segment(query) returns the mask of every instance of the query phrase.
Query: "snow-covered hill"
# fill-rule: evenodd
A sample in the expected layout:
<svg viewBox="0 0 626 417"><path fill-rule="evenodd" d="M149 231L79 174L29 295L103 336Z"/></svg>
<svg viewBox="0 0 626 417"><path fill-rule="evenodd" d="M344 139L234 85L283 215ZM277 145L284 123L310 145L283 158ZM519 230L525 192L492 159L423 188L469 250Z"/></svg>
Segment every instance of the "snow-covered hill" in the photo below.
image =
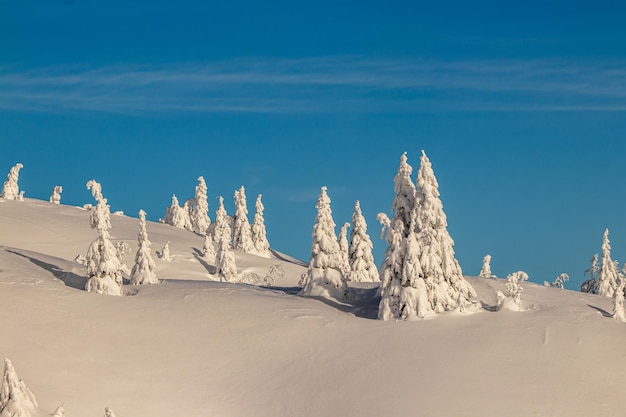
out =
<svg viewBox="0 0 626 417"><path fill-rule="evenodd" d="M431 319L411 322L375 321L377 302L375 285L359 285L351 305L296 296L296 285L305 267L288 257L265 259L236 252L237 268L263 274L279 262L286 272L273 288L215 282L210 274L214 268L197 255L203 244L202 237L167 225L148 223L148 233L156 251L169 240L173 262L156 259L156 271L163 284L128 287L135 296L117 297L82 292L85 270L72 259L85 252L97 233L90 229L87 210L33 200L23 202L0 200L0 355L11 359L17 372L37 398L40 408L49 413L63 402L68 417L102 416L105 405L114 410L117 417L291 417L534 416L622 416L626 324L608 318L613 303L607 298L525 283L522 298L526 312L490 311L496 300L495 289L504 289L504 280L469 278L485 310L474 314L446 313ZM132 267L138 229L138 219L112 215L112 240L125 240L132 249L125 262Z"/></svg>

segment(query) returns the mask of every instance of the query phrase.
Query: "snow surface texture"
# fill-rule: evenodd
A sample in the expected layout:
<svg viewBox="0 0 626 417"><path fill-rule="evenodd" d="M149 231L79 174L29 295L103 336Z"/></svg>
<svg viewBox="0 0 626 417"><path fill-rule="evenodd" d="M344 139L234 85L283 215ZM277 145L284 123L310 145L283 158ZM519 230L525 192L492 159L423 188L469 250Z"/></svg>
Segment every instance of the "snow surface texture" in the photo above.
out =
<svg viewBox="0 0 626 417"><path fill-rule="evenodd" d="M172 262L157 259L155 270L163 284L131 287L138 291L134 297L110 297L84 292L85 269L72 260L87 248L95 233L89 229L89 212L83 209L27 199L23 202L0 200L0 355L9 357L47 415L63 402L66 417L103 416L106 405L119 417L151 417L160 416L313 417L328 416L361 417L537 416L598 417L622 416L625 375L621 365L626 338L626 325L610 317L614 306L611 298L523 283L522 312L494 311L497 290L505 291L506 280L467 277L485 310L467 316L451 310L432 319L407 322L377 320L376 283L351 283L354 299L341 305L321 300L294 296L296 283L306 267L282 254L282 259L271 259L235 252L238 268L263 276L279 261L285 274L276 278L275 289L212 281L214 264L206 265L197 257L205 238L167 225L147 222L152 242L157 248L170 241ZM125 241L137 250L137 218L112 216L112 241Z"/></svg>

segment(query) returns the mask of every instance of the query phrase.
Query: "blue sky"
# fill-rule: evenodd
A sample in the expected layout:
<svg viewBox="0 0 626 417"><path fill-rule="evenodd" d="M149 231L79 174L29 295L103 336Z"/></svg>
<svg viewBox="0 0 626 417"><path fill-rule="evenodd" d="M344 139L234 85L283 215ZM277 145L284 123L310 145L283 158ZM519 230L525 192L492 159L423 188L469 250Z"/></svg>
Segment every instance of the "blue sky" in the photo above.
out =
<svg viewBox="0 0 626 417"><path fill-rule="evenodd" d="M63 203L81 205L91 201L84 184L92 177L101 182L112 208L134 216L142 207L154 221L163 215L173 192L182 200L192 196L198 175L206 177L212 219L218 195L224 195L229 213L233 213L232 192L245 184L252 218L254 196L264 194L269 241L274 248L308 261L317 195L321 186L327 185L337 225L350 220L355 199L360 199L374 241L376 261L380 264L385 247L375 215L390 208L399 156L406 150L416 173L422 148L432 160L458 258L466 274L477 274L484 254L493 255L492 270L500 276L522 269L535 281L551 280L563 271L571 276L570 288L578 288L589 260L600 248L603 229L609 227L614 259L626 261L625 178L623 159L626 149L626 6L613 1L494 1L288 2L284 1L180 2L89 2L81 0L23 1L0 4L0 171L23 162L20 184L27 197L47 199L54 184L64 186Z"/></svg>

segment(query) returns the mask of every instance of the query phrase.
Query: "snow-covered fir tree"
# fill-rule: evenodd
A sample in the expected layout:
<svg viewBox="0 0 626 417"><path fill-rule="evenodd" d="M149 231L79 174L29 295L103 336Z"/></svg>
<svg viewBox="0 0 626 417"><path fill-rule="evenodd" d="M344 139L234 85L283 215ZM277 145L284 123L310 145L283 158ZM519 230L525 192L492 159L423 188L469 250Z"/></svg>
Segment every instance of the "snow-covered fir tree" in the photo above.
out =
<svg viewBox="0 0 626 417"><path fill-rule="evenodd" d="M2 191L0 193L0 198L8 200L20 200L20 193L18 184L19 176L19 170L24 167L20 162L10 169L6 180L3 185Z"/></svg>
<svg viewBox="0 0 626 417"><path fill-rule="evenodd" d="M302 288L300 295L329 297L341 300L349 299L349 290L342 269L340 250L334 230L335 224L332 216L331 201L327 194L327 187L323 186L316 205L317 211L316 222L313 228L312 254L309 262L308 269L301 282Z"/></svg>
<svg viewBox="0 0 626 417"><path fill-rule="evenodd" d="M193 206L191 218L194 232L202 235L206 234L211 222L208 213L209 210L207 192L207 187L203 176L198 177L198 184L195 189L195 203Z"/></svg>
<svg viewBox="0 0 626 417"><path fill-rule="evenodd" d="M61 196L62 190L63 192L62 186L55 186L52 191L49 201L54 204L60 204Z"/></svg>
<svg viewBox="0 0 626 417"><path fill-rule="evenodd" d="M170 253L169 245L170 241L167 241L160 252L157 252L157 256L164 261L169 262L172 260Z"/></svg>
<svg viewBox="0 0 626 417"><path fill-rule="evenodd" d="M407 163L406 153L401 156L400 166L394 180L394 189L396 193L392 207L393 219L381 214L377 217L383 225L383 235L386 228L388 247L381 269L381 301L379 307L379 318L384 320L420 317L431 311L437 313L458 308L462 309L476 298L476 292L463 277L460 266L455 258L453 247L454 243L447 230L447 221L439 195L438 186L431 164L423 150L417 178L417 188L411 180L412 167ZM424 299L424 289L426 290L428 305L423 307L418 304Z"/></svg>
<svg viewBox="0 0 626 417"><path fill-rule="evenodd" d="M356 201L352 218L352 227L350 235L349 250L349 261L350 274L347 280L357 282L374 282L379 280L379 274L372 255L373 245L370 237L367 232L367 223L362 213L359 201Z"/></svg>
<svg viewBox="0 0 626 417"><path fill-rule="evenodd" d="M110 217L110 210L106 200L102 195L101 190L101 185L94 180L90 180L87 184L87 188L91 190L93 195L97 200L97 204L90 209L90 226L98 231L99 235L97 239L92 242L88 249L86 260L88 279L86 285L86 290L91 292L114 295L122 295L123 271L123 266L118 257L116 246L110 241L109 234L111 228Z"/></svg>
<svg viewBox="0 0 626 417"><path fill-rule="evenodd" d="M215 245L213 239L210 234L207 233L204 237L204 241L202 251L202 256L207 259L210 263L214 263L215 262L216 254Z"/></svg>
<svg viewBox="0 0 626 417"><path fill-rule="evenodd" d="M479 274L479 277L488 278L496 278L496 276L492 274L490 264L492 257L488 254L483 258L483 262L481 270Z"/></svg>
<svg viewBox="0 0 626 417"><path fill-rule="evenodd" d="M135 265L134 265L131 273L130 282L133 285L148 284L159 283L155 272L155 263L152 257L150 249L151 242L149 242L146 224L146 213L143 209L139 211L140 227L138 237L138 249L135 258Z"/></svg>
<svg viewBox="0 0 626 417"><path fill-rule="evenodd" d="M223 197L218 196L218 206L216 210L215 220L215 224L213 230L213 237L214 241L218 247L223 240L227 242L230 249L230 244L232 237L231 232L230 221L229 219L223 203Z"/></svg>
<svg viewBox="0 0 626 417"><path fill-rule="evenodd" d="M443 210L443 205L439 197L438 184L430 161L423 150L417 177L416 210L416 225L415 230L420 248L420 260L426 285L429 290L429 299L431 306L436 313L453 309L458 307L460 299L464 300L461 304L465 304L476 298L476 293L472 286L464 279L460 265L455 258L454 243L447 230L447 218Z"/></svg>
<svg viewBox="0 0 626 417"><path fill-rule="evenodd" d="M404 265L406 257L407 239L411 233L414 233L414 216L416 193L415 186L411 179L412 167L408 164L406 152L401 155L398 171L394 179L394 188L395 194L391 210L393 215L391 219L381 212L377 217L382 226L381 237L385 237L388 244L380 270L381 288L380 286L381 300L379 307L379 319L386 320L397 319L407 315L403 311L407 306L406 297L401 292L413 293L412 290L402 286L402 282L413 282L415 286L423 287L422 283L416 281L422 277L403 277ZM416 304L412 300L409 304Z"/></svg>
<svg viewBox="0 0 626 417"><path fill-rule="evenodd" d="M193 228L188 206L189 205L180 206L178 198L174 194L172 197L171 206L167 208L165 216L161 220L161 222L171 225L175 227L191 231L193 230Z"/></svg>
<svg viewBox="0 0 626 417"><path fill-rule="evenodd" d="M553 282L550 284L549 282L547 286L563 289L564 287L564 282L569 281L569 275L565 273L561 273L561 274L557 276ZM546 282L544 282L545 286Z"/></svg>
<svg viewBox="0 0 626 417"><path fill-rule="evenodd" d="M617 320L622 322L626 322L626 313L624 309L624 290L626 283L626 277L622 276L619 279L619 283L613 295L613 310L612 317Z"/></svg>
<svg viewBox="0 0 626 417"><path fill-rule="evenodd" d="M248 220L248 215L247 204L244 185L234 193L235 213L233 220L233 232L232 234L233 248L245 253L255 253L255 248L251 233L251 227Z"/></svg>
<svg viewBox="0 0 626 417"><path fill-rule="evenodd" d="M38 405L35 397L32 392L28 389L26 385L18 376L11 361L7 358L4 359L4 371L2 385L0 388L0 417L39 417L45 415Z"/></svg>
<svg viewBox="0 0 626 417"><path fill-rule="evenodd" d="M612 259L611 258L611 248L609 238L608 239L609 232L608 227L603 234L602 255L600 266L598 270L597 276L598 294L602 296L612 297L617 287L618 272Z"/></svg>
<svg viewBox="0 0 626 417"><path fill-rule="evenodd" d="M344 276L346 280L349 280L350 269L349 258L349 245L347 235L347 230L350 226L351 223L345 222L340 229L338 237L339 252L340 258L340 265Z"/></svg>
<svg viewBox="0 0 626 417"><path fill-rule="evenodd" d="M256 211L251 229L252 239L255 249L256 254L263 257L269 258L271 257L270 246L266 234L266 230L264 222L264 206L261 200L262 196L260 193L256 200L255 207Z"/></svg>
<svg viewBox="0 0 626 417"><path fill-rule="evenodd" d="M221 235L215 260L216 260L216 274L220 279L220 281L235 282L237 281L237 273L235 257L230 247L229 234L225 233Z"/></svg>

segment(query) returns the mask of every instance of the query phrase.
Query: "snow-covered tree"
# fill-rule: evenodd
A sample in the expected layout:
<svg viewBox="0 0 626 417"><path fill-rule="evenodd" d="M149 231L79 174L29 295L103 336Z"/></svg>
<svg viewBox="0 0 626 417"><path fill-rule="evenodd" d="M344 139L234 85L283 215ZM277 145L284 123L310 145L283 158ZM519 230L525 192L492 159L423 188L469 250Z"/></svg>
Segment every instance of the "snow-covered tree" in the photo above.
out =
<svg viewBox="0 0 626 417"><path fill-rule="evenodd" d="M590 261L592 265L584 273L585 275L590 274L590 279L585 281L581 284L580 291L588 293L597 294L597 275L598 269L597 263L599 254L598 256L597 252Z"/></svg>
<svg viewBox="0 0 626 417"><path fill-rule="evenodd" d="M167 241L160 252L157 252L157 256L164 261L169 262L172 260L170 253L169 245L170 241Z"/></svg>
<svg viewBox="0 0 626 417"><path fill-rule="evenodd" d="M207 187L204 179L201 175L198 179L198 184L195 189L195 203L192 210L192 216L191 216L194 232L202 235L206 234L208 228L211 222L208 213L209 210L207 194Z"/></svg>
<svg viewBox="0 0 626 417"><path fill-rule="evenodd" d="M350 270L349 281L360 282L374 282L379 280L379 274L372 255L373 245L370 237L367 232L367 224L361 210L360 202L356 200L352 220L352 229L350 234L349 251L349 259L348 259Z"/></svg>
<svg viewBox="0 0 626 417"><path fill-rule="evenodd" d="M230 247L229 235L225 234L222 234L218 246L216 257L216 274L220 279L220 281L235 282L237 281L237 273L235 257Z"/></svg>
<svg viewBox="0 0 626 417"><path fill-rule="evenodd" d="M387 229L387 240L389 244L381 269L381 301L379 307L379 318L384 320L420 317L430 311L437 313L458 308L462 309L476 298L476 292L463 277L460 266L455 258L453 247L454 243L447 230L447 221L439 195L438 186L431 163L422 150L421 162L417 177L417 188L411 181L412 168L407 162L406 153L402 155L398 172L394 180L394 189L396 193L392 207L393 219L379 214L378 218L383 225L383 234ZM423 300L424 288L427 294L428 306L420 306L419 303Z"/></svg>
<svg viewBox="0 0 626 417"><path fill-rule="evenodd" d="M245 190L244 186L240 186L242 187L234 192L235 214L233 220L234 225L232 238L233 242L233 248L245 253L255 253L255 248L251 233L251 227L248 220L248 214Z"/></svg>
<svg viewBox="0 0 626 417"><path fill-rule="evenodd" d="M193 230L188 201L182 207L179 205L179 201L175 194L172 198L171 206L166 209L166 213L163 219L161 219L161 222L171 225L175 227L191 231Z"/></svg>
<svg viewBox="0 0 626 417"><path fill-rule="evenodd" d="M210 234L207 233L204 237L204 241L202 251L202 256L208 260L209 262L214 263L215 261L216 256L216 252L214 242Z"/></svg>
<svg viewBox="0 0 626 417"><path fill-rule="evenodd" d="M626 322L626 313L624 309L624 289L626 284L626 280L624 276L619 278L619 283L613 295L613 301L614 307L612 317L617 320L622 322Z"/></svg>
<svg viewBox="0 0 626 417"><path fill-rule="evenodd" d="M101 185L94 180L90 180L87 184L87 188L91 190L93 195L97 200L97 205L92 207L90 211L90 222L91 228L96 229L99 234L98 238L92 242L88 249L86 262L88 278L86 285L86 290L91 292L114 295L121 295L123 279L122 274L123 270L123 266L119 259L116 247L110 240L109 236L109 232L111 228L109 207L106 200L102 195L101 190Z"/></svg>
<svg viewBox="0 0 626 417"><path fill-rule="evenodd" d="M330 205L331 201L327 194L327 187L323 186L316 205L317 210L316 223L313 228L312 254L309 263L307 273L301 283L303 287L300 293L301 295L330 297L342 300L349 299L349 290L343 273L339 246L334 230L335 226Z"/></svg>
<svg viewBox="0 0 626 417"><path fill-rule="evenodd" d="M63 192L62 186L55 186L52 191L49 201L54 204L60 204L61 196L62 190Z"/></svg>
<svg viewBox="0 0 626 417"><path fill-rule="evenodd" d="M479 274L479 277L488 278L496 278L496 276L492 274L490 264L490 262L492 258L490 255L486 255L483 259L483 262L481 270Z"/></svg>
<svg viewBox="0 0 626 417"><path fill-rule="evenodd" d="M381 237L385 237L385 230L388 245L380 271L381 287L380 286L381 298L378 315L381 320L399 319L404 315L403 311L409 304L413 305L417 302L413 300L407 302L408 295L414 295L412 290L402 286L401 282L413 282L418 286L417 279L422 277L403 277L404 265L406 257L407 239L410 234L414 233L414 226L415 220L414 216L416 193L415 186L411 179L412 167L408 164L406 152L401 155L398 171L394 179L394 187L395 195L391 210L393 216L390 220L383 212L376 217L382 225ZM403 295L404 290L407 294Z"/></svg>
<svg viewBox="0 0 626 417"><path fill-rule="evenodd" d="M63 405L58 406L55 410L51 415L51 417L65 417L64 403Z"/></svg>
<svg viewBox="0 0 626 417"><path fill-rule="evenodd" d="M347 235L347 230L350 226L351 223L345 222L340 229L338 237L339 252L340 258L340 264L343 275L348 281L350 272L349 255L349 245Z"/></svg>
<svg viewBox="0 0 626 417"><path fill-rule="evenodd" d="M23 168L23 164L19 163L10 169L5 182L4 182L2 190L0 194L0 198L8 200L19 200L20 193L18 184L19 174L20 169Z"/></svg>
<svg viewBox="0 0 626 417"><path fill-rule="evenodd" d="M507 282L506 287L505 296L512 300L512 305L510 309L519 311L521 308L521 296L523 289L521 283L528 280L528 274L523 271L517 271L507 276Z"/></svg>
<svg viewBox="0 0 626 417"><path fill-rule="evenodd" d="M4 359L4 371L2 385L0 388L0 417L38 417L44 415L38 405L35 397L23 381L19 379L11 361L7 358Z"/></svg>
<svg viewBox="0 0 626 417"><path fill-rule="evenodd" d="M447 230L447 219L443 209L443 205L439 197L438 184L430 161L423 150L417 177L416 210L416 224L415 230L420 248L420 260L426 285L429 290L429 299L434 312L440 312L453 309L458 307L460 298L464 299L463 304L475 299L476 294L472 286L464 279L460 265L455 258L454 243Z"/></svg>
<svg viewBox="0 0 626 417"><path fill-rule="evenodd" d="M262 196L260 193L256 200L255 207L256 211L251 229L252 239L255 249L256 254L263 257L269 258L271 257L270 246L266 234L266 230L264 222L264 206L261 200Z"/></svg>
<svg viewBox="0 0 626 417"><path fill-rule="evenodd" d="M151 243L148 238L146 223L146 212L143 210L139 210L140 228L138 235L138 249L135 258L135 265L134 265L131 273L130 282L133 285L159 283L154 270L155 264L150 251L150 247Z"/></svg>
<svg viewBox="0 0 626 417"><path fill-rule="evenodd" d="M611 258L611 249L610 242L608 238L609 231L606 228L603 235L602 256L600 266L597 273L598 289L598 294L602 296L612 297L615 290L616 290L617 286L618 273L614 263Z"/></svg>
<svg viewBox="0 0 626 417"><path fill-rule="evenodd" d="M553 283L551 283L544 281L544 286L559 288L563 289L564 287L564 283L565 281L569 281L569 275L565 273L563 273L558 276L555 279Z"/></svg>
<svg viewBox="0 0 626 417"><path fill-rule="evenodd" d="M218 196L218 206L216 210L215 220L215 224L213 230L213 238L217 246L219 247L221 241L224 240L228 243L229 249L232 236L231 231L230 222L226 211L224 207L223 201L223 197Z"/></svg>
<svg viewBox="0 0 626 417"><path fill-rule="evenodd" d="M113 411L108 407L105 408L105 413L104 417L116 417Z"/></svg>

